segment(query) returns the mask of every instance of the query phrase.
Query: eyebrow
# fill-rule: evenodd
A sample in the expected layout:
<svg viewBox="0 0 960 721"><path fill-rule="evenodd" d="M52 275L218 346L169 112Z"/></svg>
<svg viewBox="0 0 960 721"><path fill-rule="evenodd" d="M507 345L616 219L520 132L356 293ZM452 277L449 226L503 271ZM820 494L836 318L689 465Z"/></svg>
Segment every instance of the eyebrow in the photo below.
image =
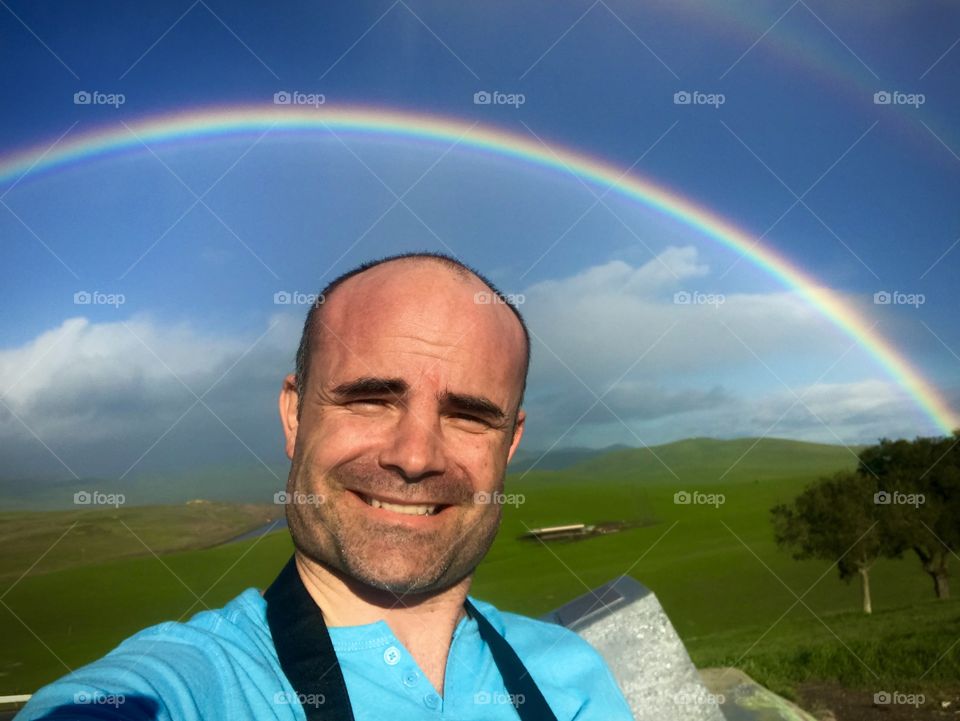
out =
<svg viewBox="0 0 960 721"><path fill-rule="evenodd" d="M459 410L485 416L499 422L506 420L506 414L500 407L488 399L482 396L455 393L447 391L440 394L438 399L442 404L450 406Z"/></svg>
<svg viewBox="0 0 960 721"><path fill-rule="evenodd" d="M379 396L389 395L399 398L405 395L410 389L409 384L401 378L385 378L364 376L340 384L331 389L331 394L343 401L374 395ZM438 394L437 399L441 404L463 412L468 412L485 416L497 422L506 420L506 413L496 403L483 396L445 391Z"/></svg>
<svg viewBox="0 0 960 721"><path fill-rule="evenodd" d="M347 400L368 395L392 395L401 396L408 391L409 386L402 378L361 377L356 379L339 384L331 390L332 394L342 399Z"/></svg>

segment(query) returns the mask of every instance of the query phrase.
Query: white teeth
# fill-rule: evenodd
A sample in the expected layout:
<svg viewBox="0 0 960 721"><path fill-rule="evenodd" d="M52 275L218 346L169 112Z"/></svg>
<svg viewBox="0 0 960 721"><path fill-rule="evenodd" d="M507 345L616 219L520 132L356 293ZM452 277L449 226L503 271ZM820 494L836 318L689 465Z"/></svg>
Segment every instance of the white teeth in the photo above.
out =
<svg viewBox="0 0 960 721"><path fill-rule="evenodd" d="M373 507L408 515L432 515L436 513L438 506L434 505L403 505L387 503L374 498L364 497L364 500Z"/></svg>

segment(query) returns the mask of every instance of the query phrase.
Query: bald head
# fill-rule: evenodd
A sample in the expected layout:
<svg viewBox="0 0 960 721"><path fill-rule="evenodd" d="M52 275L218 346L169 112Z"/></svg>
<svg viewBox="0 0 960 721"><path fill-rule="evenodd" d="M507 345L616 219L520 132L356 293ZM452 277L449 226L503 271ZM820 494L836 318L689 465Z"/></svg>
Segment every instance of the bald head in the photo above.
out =
<svg viewBox="0 0 960 721"><path fill-rule="evenodd" d="M530 360L530 343L527 328L517 308L482 274L447 255L431 253L407 253L365 263L335 278L320 294L320 302L312 307L307 316L297 355L296 374L299 412L308 389L308 382L316 353L347 354L362 361L364 348L378 339L393 338L400 351L411 338L417 338L421 349L412 352L433 352L450 360L460 356L459 362L468 363L477 353L477 342L485 343L496 349L499 367L491 379L516 389L515 402L508 411L515 417L523 399Z"/></svg>

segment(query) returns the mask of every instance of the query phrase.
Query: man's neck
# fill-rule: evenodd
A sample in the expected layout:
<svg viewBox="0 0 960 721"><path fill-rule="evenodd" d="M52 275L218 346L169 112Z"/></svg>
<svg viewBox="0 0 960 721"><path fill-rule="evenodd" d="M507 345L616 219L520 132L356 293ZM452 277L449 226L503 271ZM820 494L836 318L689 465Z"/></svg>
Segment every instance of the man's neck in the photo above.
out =
<svg viewBox="0 0 960 721"><path fill-rule="evenodd" d="M443 688L446 664L454 629L465 614L464 603L470 587L470 576L451 587L435 593L400 596L391 592L365 586L297 553L296 558L298 572L308 592L321 609L328 627L364 625L383 620L412 656L439 694L443 695Z"/></svg>

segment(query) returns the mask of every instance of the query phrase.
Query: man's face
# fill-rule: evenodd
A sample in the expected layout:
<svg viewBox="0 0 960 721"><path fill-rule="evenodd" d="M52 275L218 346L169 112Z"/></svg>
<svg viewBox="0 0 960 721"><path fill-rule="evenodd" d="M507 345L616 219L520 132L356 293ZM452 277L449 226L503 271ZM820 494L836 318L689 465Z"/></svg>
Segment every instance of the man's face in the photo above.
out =
<svg viewBox="0 0 960 721"><path fill-rule="evenodd" d="M502 491L506 465L522 435L524 413L517 413L525 352L520 324L505 305L476 303L475 294L489 292L475 277L461 278L434 262L394 261L369 270L341 284L324 307L298 421L293 378L288 376L280 403L291 464L287 513L293 539L300 552L369 586L404 594L445 589L470 574L489 549L499 525L501 507L494 501Z"/></svg>

